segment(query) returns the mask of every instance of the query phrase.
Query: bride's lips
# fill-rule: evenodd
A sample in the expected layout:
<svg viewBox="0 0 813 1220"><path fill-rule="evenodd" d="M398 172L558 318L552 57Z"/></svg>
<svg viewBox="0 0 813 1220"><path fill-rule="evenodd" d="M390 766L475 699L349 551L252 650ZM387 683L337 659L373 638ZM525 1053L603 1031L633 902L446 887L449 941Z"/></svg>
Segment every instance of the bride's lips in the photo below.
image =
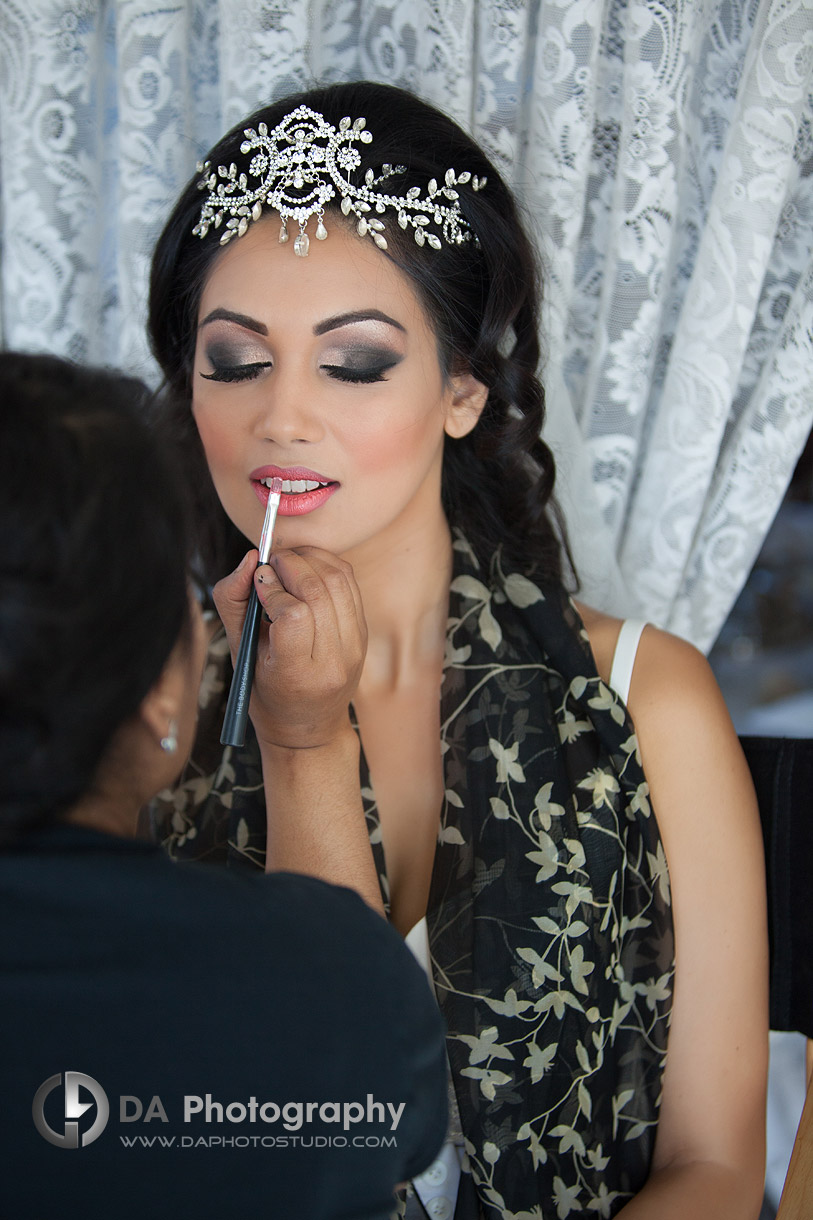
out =
<svg viewBox="0 0 813 1220"><path fill-rule="evenodd" d="M317 482L325 485L315 489L296 492L283 492L280 498L279 514L285 516L303 515L315 510L325 503L340 486L338 482L310 469L302 467L285 467L267 466L251 471L250 478L256 495L264 508L267 502L270 488L261 480L269 480L278 477L285 482Z"/></svg>

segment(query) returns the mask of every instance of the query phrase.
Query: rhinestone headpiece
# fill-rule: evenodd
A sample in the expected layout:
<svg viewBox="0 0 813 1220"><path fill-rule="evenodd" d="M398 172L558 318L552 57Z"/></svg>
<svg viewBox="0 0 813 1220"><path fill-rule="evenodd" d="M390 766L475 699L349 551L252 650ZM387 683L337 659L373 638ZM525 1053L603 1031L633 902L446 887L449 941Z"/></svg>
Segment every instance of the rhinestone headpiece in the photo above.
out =
<svg viewBox="0 0 813 1220"><path fill-rule="evenodd" d="M250 159L245 169L233 164L212 169L210 163L198 164L200 190L209 190L193 233L203 238L227 218L220 245L246 233L249 223L260 218L264 205L274 208L282 218L279 242L288 241L287 220L297 221L300 229L293 242L296 255L307 256L310 240L305 230L310 216L317 216L316 239L325 240L324 208L338 195L342 213L356 216L358 235L370 235L381 250L388 248L383 223L378 217L388 209L396 210L400 228L413 227L415 243L439 249L443 241L454 245L476 239L460 208L457 185L469 184L475 192L484 186L487 178L448 169L442 184L431 178L424 197L417 186L409 188L404 195L390 195L378 189L385 180L406 172L406 167L383 164L377 174L369 167L360 186L350 181L350 175L362 165L357 144L370 144L373 138L364 119L341 118L338 129L309 107L299 105L269 132L265 123L245 130L240 153Z"/></svg>

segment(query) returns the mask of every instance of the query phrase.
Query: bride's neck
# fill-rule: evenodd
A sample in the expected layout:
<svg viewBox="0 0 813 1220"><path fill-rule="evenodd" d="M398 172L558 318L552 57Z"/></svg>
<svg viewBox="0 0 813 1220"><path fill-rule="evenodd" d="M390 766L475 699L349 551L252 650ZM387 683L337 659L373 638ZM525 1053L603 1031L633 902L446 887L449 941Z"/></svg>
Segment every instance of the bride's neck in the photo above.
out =
<svg viewBox="0 0 813 1220"><path fill-rule="evenodd" d="M452 545L450 529L439 504L437 517L418 528L405 527L394 531L385 539L374 539L363 548L344 557L352 564L361 595L368 629L367 655L359 689L360 695L414 685L429 671L439 670L442 663L448 611L448 598L452 564Z"/></svg>

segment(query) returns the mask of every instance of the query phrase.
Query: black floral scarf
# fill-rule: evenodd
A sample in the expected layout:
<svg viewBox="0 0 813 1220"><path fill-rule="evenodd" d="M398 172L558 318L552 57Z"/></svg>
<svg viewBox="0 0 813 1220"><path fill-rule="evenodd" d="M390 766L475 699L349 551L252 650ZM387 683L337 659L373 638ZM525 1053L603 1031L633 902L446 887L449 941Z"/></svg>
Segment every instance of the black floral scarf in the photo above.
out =
<svg viewBox="0 0 813 1220"><path fill-rule="evenodd" d="M499 552L485 575L464 538L456 537L440 716L445 793L427 917L435 990L448 1027L447 1044L471 1177L464 1175L455 1220L544 1220L579 1213L612 1217L647 1180L654 1142L671 1007L673 944L668 872L631 723L622 702L598 676L579 616L565 594L542 592L523 575L503 572ZM205 678L200 740L182 785L156 802L153 825L173 856L264 864L265 814L259 753L252 736L241 750L222 749L218 741L229 656L223 636L213 641L212 660ZM385 903L389 892L375 798L362 752L362 795Z"/></svg>

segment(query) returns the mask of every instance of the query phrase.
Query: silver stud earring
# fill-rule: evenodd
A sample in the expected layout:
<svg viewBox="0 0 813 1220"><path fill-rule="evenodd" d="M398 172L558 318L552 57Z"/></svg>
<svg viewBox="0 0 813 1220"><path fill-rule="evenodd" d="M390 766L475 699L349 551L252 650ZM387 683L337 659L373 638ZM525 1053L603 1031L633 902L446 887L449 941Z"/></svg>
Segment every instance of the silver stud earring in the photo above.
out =
<svg viewBox="0 0 813 1220"><path fill-rule="evenodd" d="M176 719L171 719L169 723L167 735L162 738L160 742L160 746L163 751L169 754L176 753L178 746L178 741L177 737L178 727Z"/></svg>

